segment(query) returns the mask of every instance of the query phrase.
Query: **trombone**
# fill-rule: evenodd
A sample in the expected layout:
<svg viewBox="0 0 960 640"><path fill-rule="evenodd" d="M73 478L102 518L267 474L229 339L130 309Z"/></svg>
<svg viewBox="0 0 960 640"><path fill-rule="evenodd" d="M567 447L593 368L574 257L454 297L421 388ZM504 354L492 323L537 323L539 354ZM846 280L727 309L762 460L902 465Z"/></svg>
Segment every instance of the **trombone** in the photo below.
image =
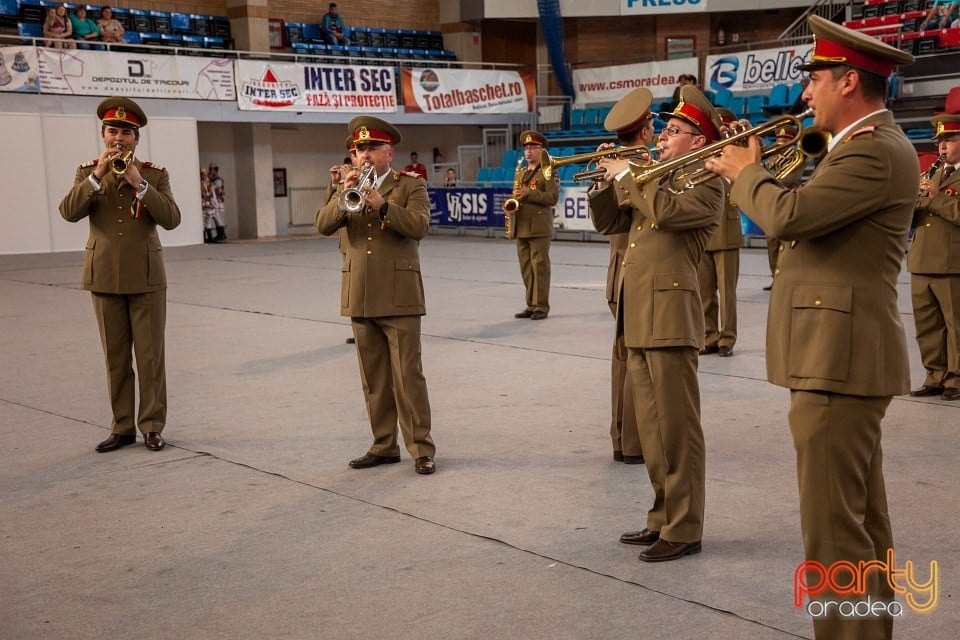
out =
<svg viewBox="0 0 960 640"><path fill-rule="evenodd" d="M761 151L761 159L781 153L799 143L803 129L802 120L813 114L813 110L809 109L800 114L779 116L759 125L749 128L670 160L651 164L638 164L630 162L631 175L638 185L657 180L666 175L677 172L671 180L674 191L679 192L701 185L717 175L700 165L704 160L720 153L724 147L733 144L741 144L751 137L775 134L776 130L785 125L792 125L797 133L788 140L763 147Z"/></svg>
<svg viewBox="0 0 960 640"><path fill-rule="evenodd" d="M587 163L588 169L577 173L573 176L573 181L592 180L601 180L606 171L604 168L589 169L590 165L602 158L613 158L637 160L642 162L645 166L654 163L653 154L659 151L659 148L650 149L642 145L628 147L619 147L575 155L553 158L545 149L541 153L541 167L546 178L550 181L556 169L560 167L575 164Z"/></svg>

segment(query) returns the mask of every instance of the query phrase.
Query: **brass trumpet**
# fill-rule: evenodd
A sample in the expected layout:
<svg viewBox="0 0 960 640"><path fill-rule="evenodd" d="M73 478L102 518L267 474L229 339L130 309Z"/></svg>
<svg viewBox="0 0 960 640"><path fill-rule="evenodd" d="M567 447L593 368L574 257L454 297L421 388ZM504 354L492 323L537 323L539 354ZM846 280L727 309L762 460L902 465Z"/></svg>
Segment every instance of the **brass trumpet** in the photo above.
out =
<svg viewBox="0 0 960 640"><path fill-rule="evenodd" d="M133 152L131 149L124 152L118 146L118 151L121 151L121 154L113 158L110 162L111 169L115 174L120 175L124 173L133 158Z"/></svg>
<svg viewBox="0 0 960 640"><path fill-rule="evenodd" d="M355 186L341 191L338 201L338 207L341 212L353 214L358 213L364 209L365 195L361 190L368 182L371 186L374 181L375 168L373 164L369 163L365 163L361 169Z"/></svg>
<svg viewBox="0 0 960 640"><path fill-rule="evenodd" d="M654 163L653 154L657 149L652 150L642 145L628 147L618 147L587 153L554 158L544 149L541 153L541 166L547 180L551 179L555 170L560 167L573 164L587 163L588 166L602 158L636 159L641 161L646 165ZM577 173L573 176L574 181L589 180L599 180L605 173L605 169L598 168Z"/></svg>
<svg viewBox="0 0 960 640"><path fill-rule="evenodd" d="M801 135L803 119L813 114L813 110L809 109L798 115L782 115L754 127L749 128L668 161L651 164L637 164L630 161L630 172L637 184L644 184L651 181L656 181L665 175L677 172L671 180L674 192L680 192L704 183L717 175L701 166L703 161L720 153L724 147L733 144L741 144L751 137L775 134L777 129L786 125L792 125L797 133L788 140L763 147L761 151L761 159L782 153L799 142Z"/></svg>
<svg viewBox="0 0 960 640"><path fill-rule="evenodd" d="M788 148L778 155L771 157L768 168L780 182L806 162L808 158L816 158L825 154L831 138L830 134L814 127L809 127L801 132L795 145Z"/></svg>

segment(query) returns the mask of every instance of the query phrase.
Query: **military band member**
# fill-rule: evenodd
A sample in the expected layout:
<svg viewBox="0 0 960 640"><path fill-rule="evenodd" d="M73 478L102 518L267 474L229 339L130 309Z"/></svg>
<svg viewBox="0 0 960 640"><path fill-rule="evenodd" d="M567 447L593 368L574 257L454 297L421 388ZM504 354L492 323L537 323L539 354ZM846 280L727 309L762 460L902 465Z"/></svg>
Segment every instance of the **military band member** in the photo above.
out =
<svg viewBox="0 0 960 640"><path fill-rule="evenodd" d="M430 205L424 180L390 169L401 135L395 127L375 117L358 116L347 125L355 145L358 166L373 165L373 184L358 185L358 170L349 171L337 194L316 213L316 227L323 236L340 232L346 254L342 268L341 315L350 316L356 343L363 389L374 441L366 454L349 462L351 468L367 468L401 461L396 429L398 424L407 450L415 462L415 471L421 475L435 472L435 446L431 436L431 412L421 358L421 316L425 314L424 288L420 271L419 242L428 233ZM363 197L361 210L350 214L341 204L343 189L359 189Z"/></svg>
<svg viewBox="0 0 960 640"><path fill-rule="evenodd" d="M772 277L777 267L777 262L779 255L786 247L774 237L768 234L766 237L769 267ZM796 188L800 186L806 167L806 161L797 164L795 168L779 180L786 186L792 188ZM789 125L785 125L778 128L775 132L776 144L785 144L794 139L797 133L795 128ZM775 174L781 165L784 156L776 154L765 164L770 171ZM768 291L772 289L772 282L762 289Z"/></svg>
<svg viewBox="0 0 960 640"><path fill-rule="evenodd" d="M526 164L526 168L515 184L513 196L519 203L517 210L512 214L515 227L514 236L517 240L517 250L521 273L524 284L526 306L524 310L515 314L515 318L528 318L532 320L546 319L550 310L549 300L551 269L549 250L554 233L553 222L553 207L559 199L559 186L555 175L547 180L540 166L541 152L547 143L545 137L537 131L528 130L521 133L520 139Z"/></svg>
<svg viewBox="0 0 960 640"><path fill-rule="evenodd" d="M617 331L622 334L627 350L627 367L643 453L654 494L644 529L623 534L621 543L653 546L638 554L641 560L651 562L674 560L701 550L705 496L705 448L700 419L700 394L697 376L698 352L704 340L704 318L696 272L706 245L718 224L725 202L724 181L716 177L699 186L676 193L672 175L637 185L625 159L600 159L599 164L607 169L605 185L590 192L591 219L601 234L630 233L618 283ZM660 137L661 161L668 161L719 139L721 122L709 100L693 85L681 87L681 101L672 113L660 115L668 122ZM627 198L632 208L622 208L619 202Z"/></svg>
<svg viewBox="0 0 960 640"><path fill-rule="evenodd" d="M940 395L943 400L951 401L960 399L960 171L960 114L943 113L933 117L939 151L944 162L933 175L922 179L914 220L916 228L907 258L907 268L911 273L911 294L917 340L926 372L924 383L920 388L911 391L909 395L917 397Z"/></svg>
<svg viewBox="0 0 960 640"><path fill-rule="evenodd" d="M612 407L611 434L614 460L630 464L642 464L644 460L640 443L630 384L627 378L627 353L622 332L615 331L612 353L611 378ZM647 88L637 88L626 95L609 111L604 123L605 129L616 133L618 141L623 147L650 147L654 134L653 125L654 115L650 110L653 98L652 94ZM606 284L606 297L612 314L616 319L619 294L618 284L621 267L628 244L629 232L609 235L610 253ZM626 199L621 204L627 216L632 208ZM614 148L614 144L602 144L598 149Z"/></svg>
<svg viewBox="0 0 960 640"><path fill-rule="evenodd" d="M700 263L698 274L701 298L703 303L705 320L705 341L699 355L717 354L721 357L732 357L737 335L737 302L736 295L740 262L740 250L743 240L739 209L730 199L727 192L724 211L717 229L711 237ZM717 112L725 126L735 125L737 118L730 109L716 108Z"/></svg>
<svg viewBox="0 0 960 640"><path fill-rule="evenodd" d="M813 125L833 135L826 153L802 188L791 191L760 165L760 142L754 137L748 147L726 146L720 158L708 160L707 166L732 181L732 196L747 216L788 246L779 259L770 301L767 334L767 369L770 382L791 389L789 420L797 456L801 522L806 559L824 564L885 562L893 543L882 470L881 423L892 397L909 390L909 368L904 330L898 309L896 285L919 186L919 169L915 150L885 106L886 82L896 64L911 64L914 56L814 15L807 18L815 37L814 50L804 67L811 75L802 97L815 112ZM816 638L891 638L892 616L844 617L833 611L812 621ZM868 573L865 593L874 601L892 602L894 593L879 572ZM845 598L828 590L822 597L828 601Z"/></svg>
<svg viewBox="0 0 960 640"><path fill-rule="evenodd" d="M135 443L137 428L143 433L145 447L156 452L166 446L162 436L167 416L167 398L164 343L167 287L161 244L156 229L157 225L169 230L180 225L181 213L172 196L168 172L162 167L135 157L141 130L147 123L147 116L135 102L126 98L113 97L102 100L97 109L104 149L98 158L80 166L76 172L74 185L60 204L61 217L73 223L88 217L90 232L86 246L81 285L91 293L107 367L109 393L113 417L110 436L95 447L100 453ZM135 419L134 409L137 381L139 385L139 408ZM133 354L136 358L137 376L133 372Z"/></svg>

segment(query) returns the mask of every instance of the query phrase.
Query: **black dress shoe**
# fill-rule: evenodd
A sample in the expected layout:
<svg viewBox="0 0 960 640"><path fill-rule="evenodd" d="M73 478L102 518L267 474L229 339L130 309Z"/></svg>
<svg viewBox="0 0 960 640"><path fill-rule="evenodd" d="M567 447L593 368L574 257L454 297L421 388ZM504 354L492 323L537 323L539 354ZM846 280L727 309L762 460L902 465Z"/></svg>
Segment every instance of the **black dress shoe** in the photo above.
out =
<svg viewBox="0 0 960 640"><path fill-rule="evenodd" d="M415 462L415 471L419 474L426 475L434 473L436 469L436 465L432 456L423 456L417 458Z"/></svg>
<svg viewBox="0 0 960 640"><path fill-rule="evenodd" d="M624 533L620 538L620 542L624 544L637 545L642 545L646 546L651 545L658 541L660 535L659 531L654 531L648 528L644 528L643 530Z"/></svg>
<svg viewBox="0 0 960 640"><path fill-rule="evenodd" d="M703 348L699 350L699 355L708 355L718 353L720 349L717 345L708 345Z"/></svg>
<svg viewBox="0 0 960 640"><path fill-rule="evenodd" d="M718 349L718 357L729 357L733 355L733 351L732 347L726 346L720 346Z"/></svg>
<svg viewBox="0 0 960 640"><path fill-rule="evenodd" d="M355 344L355 342L356 342L354 337L347 337L345 341L346 344Z"/></svg>
<svg viewBox="0 0 960 640"><path fill-rule="evenodd" d="M915 397L924 397L938 395L944 393L944 388L941 386L934 386L925 384L919 388L910 391L910 396Z"/></svg>
<svg viewBox="0 0 960 640"><path fill-rule="evenodd" d="M615 450L613 453L613 457L614 461L619 462L623 462L624 458L623 452Z"/></svg>
<svg viewBox="0 0 960 640"><path fill-rule="evenodd" d="M153 451L159 451L165 447L165 442L160 433L158 432L150 432L145 435L145 447Z"/></svg>
<svg viewBox="0 0 960 640"><path fill-rule="evenodd" d="M945 388L942 394L941 399L947 401L952 401L960 399L960 388Z"/></svg>
<svg viewBox="0 0 960 640"><path fill-rule="evenodd" d="M688 543L676 543L661 539L652 546L639 554L639 559L646 562L662 562L678 559L686 555L690 555L700 553L702 549L700 541Z"/></svg>
<svg viewBox="0 0 960 640"><path fill-rule="evenodd" d="M530 318L533 314L533 311L529 309L526 309L522 311L515 314L514 315L515 318L522 319Z"/></svg>
<svg viewBox="0 0 960 640"><path fill-rule="evenodd" d="M94 449L98 452L109 452L124 446L130 445L135 443L136 437L135 435L128 435L113 433L106 439L98 444Z"/></svg>
<svg viewBox="0 0 960 640"><path fill-rule="evenodd" d="M547 312L538 310L533 312L530 316L530 320L542 320L547 318L548 314Z"/></svg>
<svg viewBox="0 0 960 640"><path fill-rule="evenodd" d="M767 291L771 291L772 289L773 283L771 283L766 286L763 287L762 290Z"/></svg>
<svg viewBox="0 0 960 640"><path fill-rule="evenodd" d="M369 452L358 458L354 459L349 462L349 466L356 469L374 467L383 464L390 464L400 462L400 456L380 456Z"/></svg>
<svg viewBox="0 0 960 640"><path fill-rule="evenodd" d="M626 464L644 464L646 459L641 455L637 456L627 455L623 455L623 462Z"/></svg>

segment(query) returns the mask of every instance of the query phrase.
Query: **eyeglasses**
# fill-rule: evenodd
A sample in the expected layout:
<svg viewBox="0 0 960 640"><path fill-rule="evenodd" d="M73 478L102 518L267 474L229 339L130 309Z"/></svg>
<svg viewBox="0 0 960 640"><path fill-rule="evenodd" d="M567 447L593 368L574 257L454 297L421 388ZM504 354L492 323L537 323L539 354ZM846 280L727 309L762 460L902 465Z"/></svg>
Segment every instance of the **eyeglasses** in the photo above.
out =
<svg viewBox="0 0 960 640"><path fill-rule="evenodd" d="M663 129L663 133L667 134L670 137L675 137L681 134L694 135L702 135L697 132L685 131L674 125Z"/></svg>

